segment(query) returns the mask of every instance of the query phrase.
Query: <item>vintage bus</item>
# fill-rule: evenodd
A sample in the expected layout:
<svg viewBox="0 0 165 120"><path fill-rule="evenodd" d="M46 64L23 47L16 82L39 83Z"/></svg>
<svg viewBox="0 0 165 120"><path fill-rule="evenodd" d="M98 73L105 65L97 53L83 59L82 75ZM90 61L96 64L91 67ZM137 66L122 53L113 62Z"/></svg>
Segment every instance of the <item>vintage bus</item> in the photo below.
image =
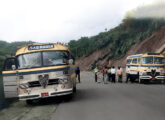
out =
<svg viewBox="0 0 165 120"><path fill-rule="evenodd" d="M133 81L138 80L139 83L145 83L159 81L165 83L165 56L161 54L157 53L145 53L147 54L142 54L132 55L127 57L126 70L126 75L127 79L128 79L133 82Z"/></svg>
<svg viewBox="0 0 165 120"><path fill-rule="evenodd" d="M33 44L25 45L17 50L15 56L10 58L7 58L5 61L3 70L2 75L3 73L4 92L6 98L18 97L20 101L21 100L26 100L28 104L32 102L33 101L31 100L48 97L67 95L70 95L76 92L76 76L75 71L76 67L75 64L75 60L72 54L69 49L65 46L61 44L39 44L35 43Z"/></svg>

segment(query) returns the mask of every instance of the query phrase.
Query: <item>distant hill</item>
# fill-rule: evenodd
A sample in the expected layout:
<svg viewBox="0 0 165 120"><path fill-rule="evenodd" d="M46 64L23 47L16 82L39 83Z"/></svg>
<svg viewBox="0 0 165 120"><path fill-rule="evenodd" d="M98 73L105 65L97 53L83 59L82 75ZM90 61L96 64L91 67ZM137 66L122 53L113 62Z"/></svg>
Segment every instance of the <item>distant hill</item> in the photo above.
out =
<svg viewBox="0 0 165 120"><path fill-rule="evenodd" d="M23 41L19 42L14 42L10 43L0 40L0 72L2 69L2 67L4 63L5 58L7 57L14 56L18 46L22 46L26 44L33 43L31 41L27 42Z"/></svg>

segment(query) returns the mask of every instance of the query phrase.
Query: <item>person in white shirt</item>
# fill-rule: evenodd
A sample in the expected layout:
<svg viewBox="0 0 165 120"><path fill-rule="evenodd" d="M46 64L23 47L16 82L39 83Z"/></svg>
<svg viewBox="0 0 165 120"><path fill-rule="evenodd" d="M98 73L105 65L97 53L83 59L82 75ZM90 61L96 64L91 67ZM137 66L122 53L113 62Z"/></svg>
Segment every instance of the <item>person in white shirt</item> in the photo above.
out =
<svg viewBox="0 0 165 120"><path fill-rule="evenodd" d="M116 80L116 70L114 66L111 68L111 70L112 82L114 82L115 84Z"/></svg>

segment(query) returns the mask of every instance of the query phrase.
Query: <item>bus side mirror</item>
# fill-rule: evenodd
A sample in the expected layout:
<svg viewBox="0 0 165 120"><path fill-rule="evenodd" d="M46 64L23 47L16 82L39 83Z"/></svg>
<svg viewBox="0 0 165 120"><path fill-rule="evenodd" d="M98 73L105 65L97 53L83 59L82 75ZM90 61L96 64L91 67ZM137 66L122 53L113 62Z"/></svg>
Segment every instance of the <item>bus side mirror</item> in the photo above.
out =
<svg viewBox="0 0 165 120"><path fill-rule="evenodd" d="M16 70L16 65L12 65L12 70Z"/></svg>

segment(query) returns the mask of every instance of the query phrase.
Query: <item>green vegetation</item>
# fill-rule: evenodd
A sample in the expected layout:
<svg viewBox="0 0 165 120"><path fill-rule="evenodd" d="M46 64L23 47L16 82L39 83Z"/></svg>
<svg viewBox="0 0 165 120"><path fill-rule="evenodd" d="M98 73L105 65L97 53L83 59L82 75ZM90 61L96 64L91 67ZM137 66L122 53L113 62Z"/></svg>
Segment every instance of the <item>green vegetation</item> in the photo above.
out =
<svg viewBox="0 0 165 120"><path fill-rule="evenodd" d="M3 87L2 76L0 74L0 111L2 108L4 100Z"/></svg>
<svg viewBox="0 0 165 120"><path fill-rule="evenodd" d="M77 40L71 40L68 44L68 45L70 49L76 57L77 58L79 58L83 56L87 56L94 52L95 51L103 48L106 52L104 58L109 54L111 55L110 58L111 59L118 59L124 56L126 53L130 48L133 45L140 42L150 36L151 34L159 29L164 25L165 25L165 20L163 19L147 18L139 19L128 17L124 19L120 25L115 28L110 30L111 31L104 32L92 37L83 37L76 41ZM110 43L112 47L111 48L109 47Z"/></svg>
<svg viewBox="0 0 165 120"><path fill-rule="evenodd" d="M1 72L4 62L4 61L6 58L7 57L14 56L18 46L22 46L29 43L33 43L31 41L27 42L21 41L23 42L16 42L8 43L4 41L1 41L0 39L0 70Z"/></svg>

